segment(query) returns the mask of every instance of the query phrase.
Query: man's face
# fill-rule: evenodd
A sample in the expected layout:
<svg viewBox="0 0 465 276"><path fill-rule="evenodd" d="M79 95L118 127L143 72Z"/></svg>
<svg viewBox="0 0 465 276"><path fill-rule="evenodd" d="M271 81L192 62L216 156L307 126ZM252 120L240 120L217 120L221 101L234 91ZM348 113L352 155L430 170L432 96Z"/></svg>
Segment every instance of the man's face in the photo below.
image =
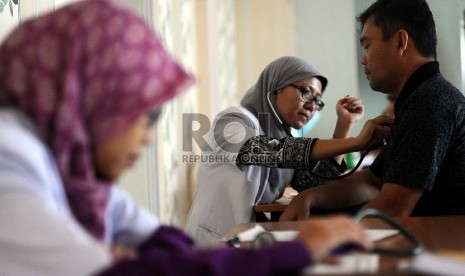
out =
<svg viewBox="0 0 465 276"><path fill-rule="evenodd" d="M396 35L392 36L389 40L385 41L383 39L383 31L373 23L373 19L369 18L363 27L360 39L361 45L365 50L361 59L361 63L365 68L364 72L369 82L370 86L373 90L385 93L393 93L397 87L396 81L399 74L399 69L396 64L398 58L397 54L398 44L396 39Z"/></svg>

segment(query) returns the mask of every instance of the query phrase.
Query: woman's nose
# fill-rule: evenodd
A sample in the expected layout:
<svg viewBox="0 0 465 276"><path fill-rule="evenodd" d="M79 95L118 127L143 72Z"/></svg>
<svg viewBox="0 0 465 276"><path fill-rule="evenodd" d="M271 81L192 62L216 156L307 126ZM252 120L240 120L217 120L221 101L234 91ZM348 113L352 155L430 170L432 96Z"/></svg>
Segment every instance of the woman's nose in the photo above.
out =
<svg viewBox="0 0 465 276"><path fill-rule="evenodd" d="M152 128L150 128L146 130L142 138L142 143L144 146L152 143L153 141L153 137L154 137L152 133Z"/></svg>
<svg viewBox="0 0 465 276"><path fill-rule="evenodd" d="M313 111L316 110L316 104L313 100L311 101L307 101L304 103L304 107L305 109Z"/></svg>

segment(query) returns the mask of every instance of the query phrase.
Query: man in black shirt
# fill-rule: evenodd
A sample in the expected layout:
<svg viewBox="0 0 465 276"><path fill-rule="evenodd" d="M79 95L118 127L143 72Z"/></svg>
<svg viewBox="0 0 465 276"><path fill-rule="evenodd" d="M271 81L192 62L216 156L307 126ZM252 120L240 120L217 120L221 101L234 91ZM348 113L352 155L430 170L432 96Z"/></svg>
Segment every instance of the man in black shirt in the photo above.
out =
<svg viewBox="0 0 465 276"><path fill-rule="evenodd" d="M349 207L366 203L363 208L375 208L394 216L449 215L465 215L465 125L465 98L459 90L442 77L436 58L436 46L437 42L434 19L426 1L422 0L378 0L357 18L362 27L360 41L365 50L361 61L371 88L396 98L395 109L395 121L392 127L391 140L374 162L368 169L357 172L348 177L314 189L308 189L297 196L281 217L282 221L308 218L310 209L328 209Z"/></svg>

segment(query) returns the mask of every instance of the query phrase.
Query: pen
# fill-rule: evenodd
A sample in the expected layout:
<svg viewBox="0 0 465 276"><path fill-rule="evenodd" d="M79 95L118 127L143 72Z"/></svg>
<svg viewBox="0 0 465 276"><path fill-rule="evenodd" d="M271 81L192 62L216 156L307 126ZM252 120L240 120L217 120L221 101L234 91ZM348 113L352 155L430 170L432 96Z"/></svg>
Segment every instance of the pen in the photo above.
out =
<svg viewBox="0 0 465 276"><path fill-rule="evenodd" d="M236 247L240 242L240 240L238 236L237 235L233 237L227 240L226 239L226 244L230 247Z"/></svg>
<svg viewBox="0 0 465 276"><path fill-rule="evenodd" d="M354 243L348 243L337 247L332 250L330 255L337 256L345 254L351 251L359 250L361 248L358 244Z"/></svg>

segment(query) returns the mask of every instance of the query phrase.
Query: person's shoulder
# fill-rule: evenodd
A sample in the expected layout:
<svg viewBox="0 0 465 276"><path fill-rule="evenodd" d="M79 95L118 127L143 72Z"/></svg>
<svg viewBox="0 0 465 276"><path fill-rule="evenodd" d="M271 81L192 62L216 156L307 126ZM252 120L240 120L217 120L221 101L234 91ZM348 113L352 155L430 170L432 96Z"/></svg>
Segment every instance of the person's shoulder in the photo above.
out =
<svg viewBox="0 0 465 276"><path fill-rule="evenodd" d="M461 91L454 85L449 81L440 73L438 73L430 78L424 82L423 86L423 90L427 93L431 93L435 94L435 97L440 98L449 98L454 101L458 101L460 102L465 101L465 97ZM440 91L440 93L437 92Z"/></svg>
<svg viewBox="0 0 465 276"><path fill-rule="evenodd" d="M10 110L0 110L0 148L1 156L10 160L12 160L30 163L28 160L32 161L33 160L38 161L42 159L46 156L46 147L40 140L34 131L31 124L30 124L25 117L16 111Z"/></svg>
<svg viewBox="0 0 465 276"><path fill-rule="evenodd" d="M406 104L416 109L429 110L435 110L436 112L447 112L451 111L454 112L459 107L465 105L465 96L461 93L459 89L442 76L443 75L439 73L424 81L408 98Z"/></svg>
<svg viewBox="0 0 465 276"><path fill-rule="evenodd" d="M225 109L218 113L217 117L224 116L238 116L243 115L248 117L251 116L255 117L249 110L241 106L232 106L225 108Z"/></svg>
<svg viewBox="0 0 465 276"><path fill-rule="evenodd" d="M431 83L430 87L432 91L431 97L436 99L436 107L440 108L453 114L461 113L463 116L463 108L465 105L465 97L463 93L454 85L442 76L442 74L438 74Z"/></svg>
<svg viewBox="0 0 465 276"><path fill-rule="evenodd" d="M215 118L215 124L217 123L236 122L240 122L245 125L249 125L250 127L259 128L259 122L257 117L251 112L247 109L241 106L231 106L227 108L218 113Z"/></svg>

